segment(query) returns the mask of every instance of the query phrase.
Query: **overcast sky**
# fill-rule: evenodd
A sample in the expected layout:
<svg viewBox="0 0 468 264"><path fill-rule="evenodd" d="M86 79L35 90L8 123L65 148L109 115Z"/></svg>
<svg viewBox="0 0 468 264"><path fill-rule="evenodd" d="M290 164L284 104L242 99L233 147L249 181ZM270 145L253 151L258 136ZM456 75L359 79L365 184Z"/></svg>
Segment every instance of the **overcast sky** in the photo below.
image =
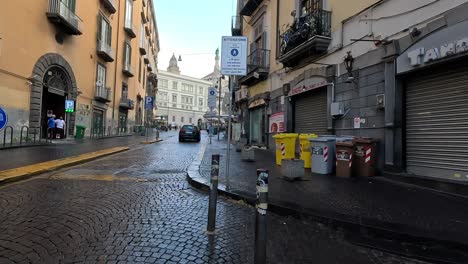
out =
<svg viewBox="0 0 468 264"><path fill-rule="evenodd" d="M231 35L231 18L235 13L235 0L153 0L156 14L156 19L158 26L161 49L158 56L158 69L165 70L168 66L169 60L173 53L178 57L180 53L182 60L179 65L182 74L194 77L200 78L212 72L214 67L215 49L221 46L221 37Z"/></svg>

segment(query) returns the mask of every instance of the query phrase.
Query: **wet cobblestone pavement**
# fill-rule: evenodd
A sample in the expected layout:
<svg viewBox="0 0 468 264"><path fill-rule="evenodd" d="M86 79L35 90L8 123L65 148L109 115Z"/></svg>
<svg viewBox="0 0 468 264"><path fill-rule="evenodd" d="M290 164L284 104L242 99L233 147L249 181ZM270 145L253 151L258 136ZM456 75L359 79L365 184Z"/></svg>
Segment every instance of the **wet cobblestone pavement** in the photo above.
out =
<svg viewBox="0 0 468 264"><path fill-rule="evenodd" d="M178 144L177 137L173 136L161 143L135 148L129 151L65 170L37 177L30 180L0 187L0 263L198 263L253 263L254 209L240 202L219 198L217 214L217 231L215 236L209 236L205 233L208 201L207 195L192 189L187 185L185 172L193 159L200 155L199 150L206 142L206 138L200 143L190 143ZM331 230L319 224L293 218L269 214L268 227L269 233L267 250L270 263L424 263L350 244L342 239L339 231Z"/></svg>

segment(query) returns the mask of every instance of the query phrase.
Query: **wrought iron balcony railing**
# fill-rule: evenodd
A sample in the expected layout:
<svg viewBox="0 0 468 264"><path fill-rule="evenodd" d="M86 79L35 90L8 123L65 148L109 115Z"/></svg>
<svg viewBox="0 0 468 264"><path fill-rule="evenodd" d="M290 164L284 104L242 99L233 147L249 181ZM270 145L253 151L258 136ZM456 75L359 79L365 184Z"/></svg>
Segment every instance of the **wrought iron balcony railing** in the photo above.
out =
<svg viewBox="0 0 468 264"><path fill-rule="evenodd" d="M122 108L129 109L133 109L134 107L134 101L126 97L122 97L120 100L119 106Z"/></svg>
<svg viewBox="0 0 468 264"><path fill-rule="evenodd" d="M100 0L103 4L106 9L111 13L113 14L116 13L117 9L115 8L117 7L116 0Z"/></svg>
<svg viewBox="0 0 468 264"><path fill-rule="evenodd" d="M232 36L241 36L242 34L242 16L234 16L232 17L231 26L231 30Z"/></svg>
<svg viewBox="0 0 468 264"><path fill-rule="evenodd" d="M130 36L128 37L134 38L136 37L136 33L137 31L135 26L132 22L127 20L128 21L125 21L124 29L127 33Z"/></svg>
<svg viewBox="0 0 468 264"><path fill-rule="evenodd" d="M47 17L54 23L61 26L65 29L67 33L74 35L82 35L82 21L65 3L60 0L49 0L48 9L46 13Z"/></svg>
<svg viewBox="0 0 468 264"><path fill-rule="evenodd" d="M331 40L331 12L324 10L314 10L309 14L295 19L292 25L287 25L283 33L279 35L280 45L280 57L298 49L311 50L316 54L327 50L327 48ZM304 57L307 57L314 54L308 54ZM297 56L304 56L304 54L300 54ZM319 41L315 40L319 39Z"/></svg>
<svg viewBox="0 0 468 264"><path fill-rule="evenodd" d="M95 95L95 99L99 101L109 102L111 101L112 91L110 88L102 86L103 85L98 85L96 86Z"/></svg>
<svg viewBox="0 0 468 264"><path fill-rule="evenodd" d="M127 63L124 63L123 72L125 74L129 77L133 77L134 75L134 70L133 66Z"/></svg>
<svg viewBox="0 0 468 264"><path fill-rule="evenodd" d="M98 41L97 46L97 51L98 55L102 58L107 62L113 62L115 57L115 52L112 48L110 44L109 44L104 41Z"/></svg>
<svg viewBox="0 0 468 264"><path fill-rule="evenodd" d="M248 73L249 73L257 69L264 69L268 70L270 66L270 50L262 49L257 49L250 53L250 54L247 58Z"/></svg>

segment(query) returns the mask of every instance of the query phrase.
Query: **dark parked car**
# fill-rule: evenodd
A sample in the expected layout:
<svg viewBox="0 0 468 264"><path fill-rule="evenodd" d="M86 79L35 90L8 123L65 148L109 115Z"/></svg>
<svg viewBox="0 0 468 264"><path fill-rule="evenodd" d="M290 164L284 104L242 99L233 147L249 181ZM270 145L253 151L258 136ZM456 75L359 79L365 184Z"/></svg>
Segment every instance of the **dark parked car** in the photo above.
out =
<svg viewBox="0 0 468 264"><path fill-rule="evenodd" d="M198 142L200 142L201 137L200 135L200 131L198 127L193 125L183 125L179 131L179 142L182 142L188 140L194 140Z"/></svg>

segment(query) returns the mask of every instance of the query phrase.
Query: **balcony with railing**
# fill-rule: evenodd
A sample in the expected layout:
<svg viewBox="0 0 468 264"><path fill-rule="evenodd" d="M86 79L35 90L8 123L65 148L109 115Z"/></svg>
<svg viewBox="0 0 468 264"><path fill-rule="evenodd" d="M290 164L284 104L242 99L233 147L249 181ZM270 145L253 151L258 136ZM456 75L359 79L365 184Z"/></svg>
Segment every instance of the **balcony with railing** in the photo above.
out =
<svg viewBox="0 0 468 264"><path fill-rule="evenodd" d="M51 22L64 29L66 33L73 35L82 35L82 21L65 3L60 0L49 0L48 8L46 14L46 15Z"/></svg>
<svg viewBox="0 0 468 264"><path fill-rule="evenodd" d="M100 0L101 2L108 11L113 14L116 13L117 9L116 9L117 7L116 0Z"/></svg>
<svg viewBox="0 0 468 264"><path fill-rule="evenodd" d="M146 55L147 53L148 46L148 42L145 36L143 35L141 35L140 38L139 48L141 56L142 55Z"/></svg>
<svg viewBox="0 0 468 264"><path fill-rule="evenodd" d="M143 24L146 24L148 21L147 17L143 8L141 11L141 20Z"/></svg>
<svg viewBox="0 0 468 264"><path fill-rule="evenodd" d="M242 20L242 16L234 16L232 17L231 26L231 32L232 36L242 36L242 27L243 25Z"/></svg>
<svg viewBox="0 0 468 264"><path fill-rule="evenodd" d="M243 0L245 1L241 1L241 5L239 9L240 11L239 15L250 16L254 13L254 12L261 4L264 1L262 0Z"/></svg>
<svg viewBox="0 0 468 264"><path fill-rule="evenodd" d="M134 109L134 101L132 100L127 97L122 97L120 100L119 107L125 109Z"/></svg>
<svg viewBox="0 0 468 264"><path fill-rule="evenodd" d="M115 57L115 52L112 48L110 44L109 44L104 41L98 41L97 46L97 52L98 56L99 56L107 62L113 62Z"/></svg>
<svg viewBox="0 0 468 264"><path fill-rule="evenodd" d="M123 72L126 76L130 77L134 77L134 70L133 66L129 64L124 62L123 68Z"/></svg>
<svg viewBox="0 0 468 264"><path fill-rule="evenodd" d="M111 88L105 87L102 85L96 85L95 95L94 98L96 101L105 102L111 102L112 92Z"/></svg>
<svg viewBox="0 0 468 264"><path fill-rule="evenodd" d="M327 51L329 45L331 41L331 12L324 10L316 10L299 18L294 21L293 25L287 25L283 33L279 35L280 47L279 54L280 52L279 60L284 66L289 67L296 65L300 61L306 58L310 58L317 57Z"/></svg>
<svg viewBox="0 0 468 264"><path fill-rule="evenodd" d="M126 31L130 38L134 38L136 37L136 33L137 31L135 26L132 22L127 20L126 22L125 20L124 30Z"/></svg>
<svg viewBox="0 0 468 264"><path fill-rule="evenodd" d="M143 56L144 62L145 64L149 64L150 62L149 58L147 56Z"/></svg>
<svg viewBox="0 0 468 264"><path fill-rule="evenodd" d="M150 36L151 33L149 25L145 25L145 31L148 37L149 36Z"/></svg>
<svg viewBox="0 0 468 264"><path fill-rule="evenodd" d="M250 53L250 54L247 58L247 75L243 77L238 82L243 85L251 85L259 82L266 79L268 77L270 65L270 50L262 49L257 49Z"/></svg>
<svg viewBox="0 0 468 264"><path fill-rule="evenodd" d="M248 89L246 88L242 88L236 91L235 92L235 100L236 104L238 102L244 101L242 100L247 100L248 98Z"/></svg>

